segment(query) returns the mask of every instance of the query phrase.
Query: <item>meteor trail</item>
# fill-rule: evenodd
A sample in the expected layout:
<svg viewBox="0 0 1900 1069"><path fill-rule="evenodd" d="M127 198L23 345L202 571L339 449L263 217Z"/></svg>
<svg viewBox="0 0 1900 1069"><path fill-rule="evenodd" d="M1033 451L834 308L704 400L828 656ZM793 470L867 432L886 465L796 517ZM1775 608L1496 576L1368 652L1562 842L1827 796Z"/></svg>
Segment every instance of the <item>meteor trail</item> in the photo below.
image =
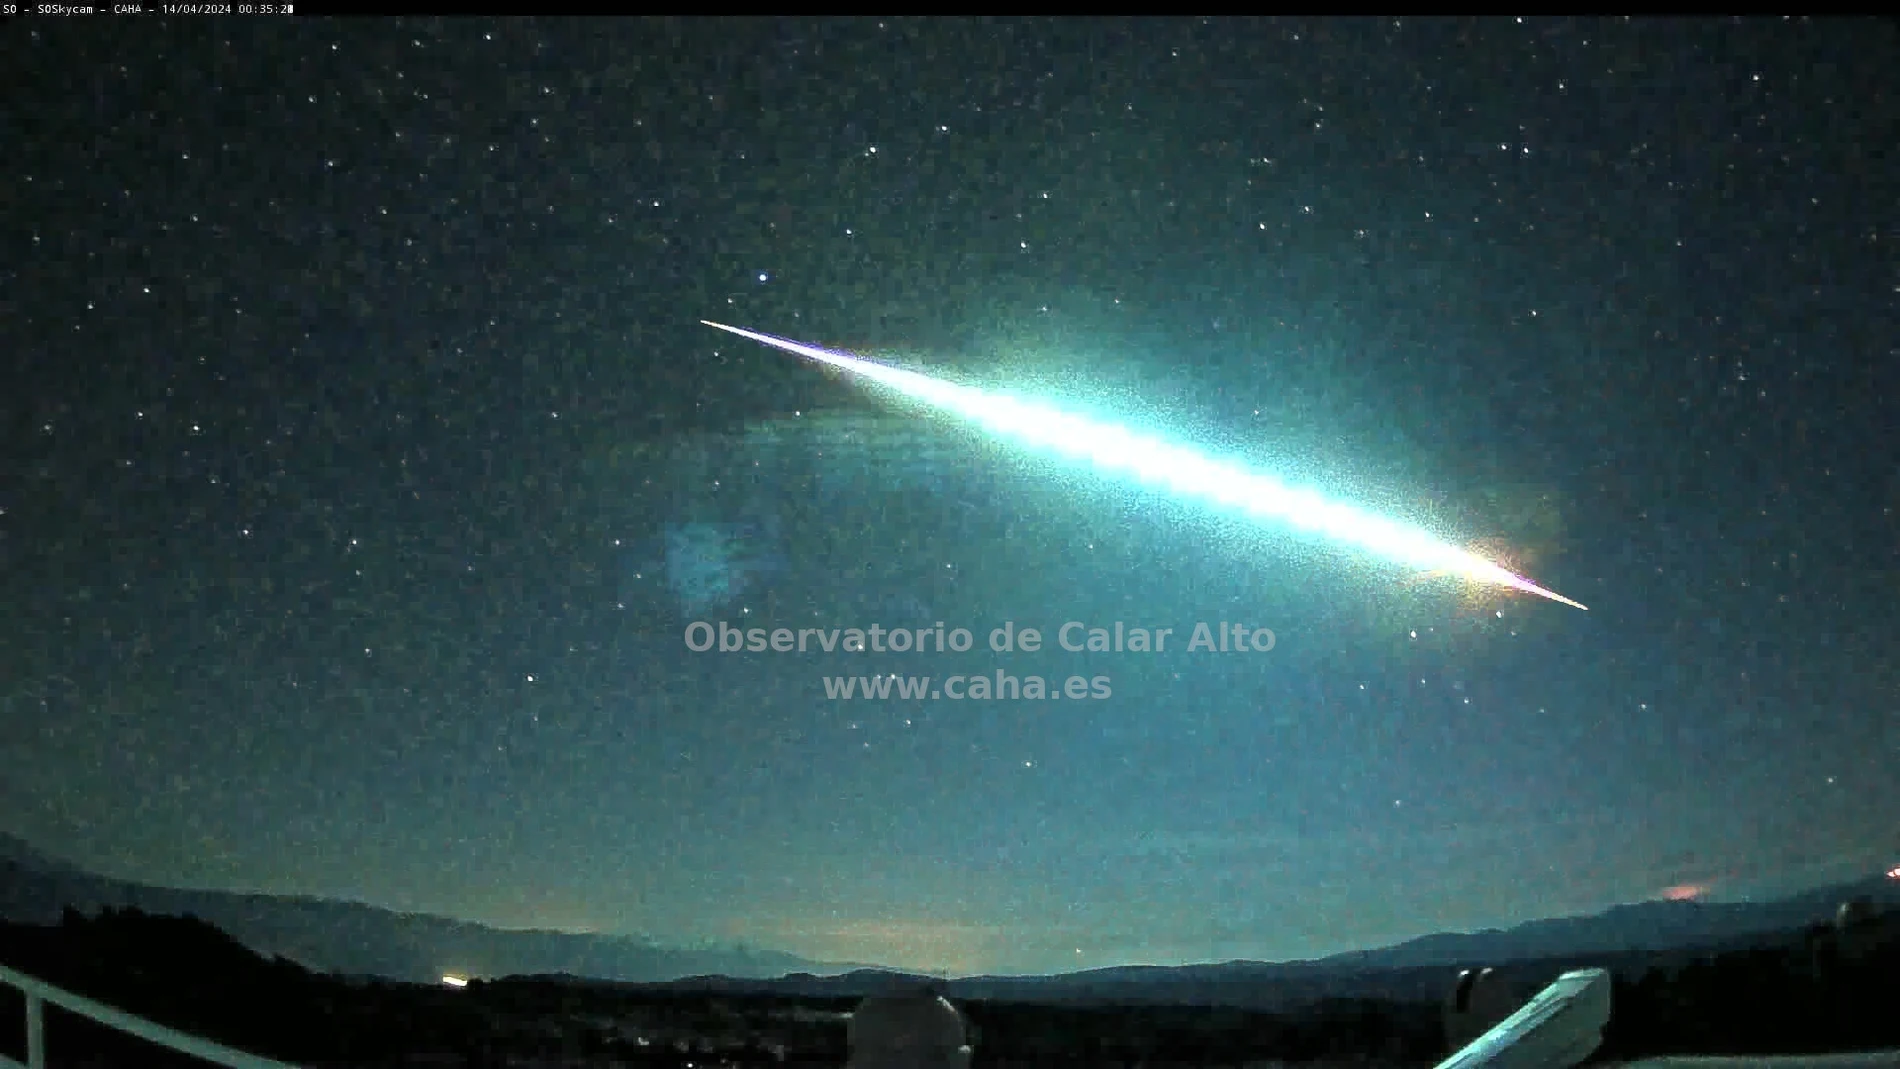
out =
<svg viewBox="0 0 1900 1069"><path fill-rule="evenodd" d="M1416 528L1325 497L1313 490L1290 486L1279 480L1119 426L1102 423L1034 401L952 383L852 355L738 327L702 320L703 324L849 372L1006 437L1182 496L1235 509L1254 519L1276 523L1421 570L1447 572L1475 582L1507 587L1587 611L1585 605L1539 586L1504 567Z"/></svg>

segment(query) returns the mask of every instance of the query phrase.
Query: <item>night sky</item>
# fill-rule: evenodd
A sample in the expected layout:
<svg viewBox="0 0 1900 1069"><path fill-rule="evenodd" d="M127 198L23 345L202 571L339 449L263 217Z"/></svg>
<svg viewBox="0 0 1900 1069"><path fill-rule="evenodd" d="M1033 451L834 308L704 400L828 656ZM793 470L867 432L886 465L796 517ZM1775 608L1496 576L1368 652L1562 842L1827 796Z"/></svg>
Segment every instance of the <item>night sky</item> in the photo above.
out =
<svg viewBox="0 0 1900 1069"><path fill-rule="evenodd" d="M1900 348L1899 32L1891 21L1037 22L95 20L10 22L0 40L0 415L0 831L108 875L166 884L326 895L513 926L624 932L956 972L1306 956L1676 894L1764 897L1900 863ZM1214 450L1482 548L1590 611L1410 573L1035 456L872 394L839 374L698 325L716 319L1040 396ZM964 626L967 654L694 653L684 631L695 620L767 627ZM1109 696L1082 700L828 700L827 674L1105 676ZM991 652L990 630L1069 622L1176 629L1162 653ZM1187 651L1196 622L1272 628L1271 652Z"/></svg>

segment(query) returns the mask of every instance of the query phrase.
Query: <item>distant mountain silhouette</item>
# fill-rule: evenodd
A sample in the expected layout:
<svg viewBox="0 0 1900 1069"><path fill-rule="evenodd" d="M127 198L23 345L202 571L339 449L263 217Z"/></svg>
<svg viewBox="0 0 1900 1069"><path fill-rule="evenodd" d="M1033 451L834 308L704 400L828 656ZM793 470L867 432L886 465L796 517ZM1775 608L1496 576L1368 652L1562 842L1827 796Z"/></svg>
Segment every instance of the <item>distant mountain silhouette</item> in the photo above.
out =
<svg viewBox="0 0 1900 1069"><path fill-rule="evenodd" d="M153 914L193 915L222 929L263 955L281 955L315 970L434 983L442 974L562 976L698 990L851 998L929 983L955 998L1082 1001L1109 999L1271 1007L1329 997L1435 999L1443 990L1445 969L1467 965L1511 966L1533 981L1554 961L1643 968L1658 955L1783 941L1807 925L1829 920L1841 902L1858 896L1900 905L1900 881L1877 877L1764 903L1650 902L1616 907L1597 915L1536 921L1505 930L1427 936L1385 948L1343 954L1317 961L1274 963L1247 961L1173 967L1128 965L1053 976L975 977L949 981L860 965L823 963L772 950L671 948L640 937L502 930L462 921L322 899L158 888L96 876L39 852L17 839L0 834L0 920L54 924L68 905L88 914L105 907L134 907Z"/></svg>
<svg viewBox="0 0 1900 1069"><path fill-rule="evenodd" d="M1242 1007L1275 1011L1334 999L1385 999L1403 1002L1435 1002L1443 997L1452 969L1469 966L1496 966L1501 979L1528 994L1570 967L1595 964L1631 980L1656 967L1683 964L1718 952L1799 945L1808 927L1832 920L1842 902L1862 897L1887 906L1900 905L1900 881L1877 877L1819 889L1774 902L1722 903L1659 901L1617 906L1597 915L1530 922L1508 930L1434 934L1385 948L1346 953L1319 960L1276 963L1241 961L1181 966L1118 966L1050 976L981 976L942 981L889 970L860 970L834 975L790 975L774 980L709 977L685 977L666 986L684 990L851 999L928 982L951 998L1010 1002L1129 1003Z"/></svg>
<svg viewBox="0 0 1900 1069"><path fill-rule="evenodd" d="M792 954L746 948L673 948L639 937L499 929L430 915L400 913L356 903L310 898L154 887L97 876L49 856L14 837L0 834L0 920L37 924L56 924L67 906L91 915L103 908L135 908L156 915L195 916L218 927L262 955L279 955L318 971L432 983L448 972L482 976L562 973L623 982L658 982L691 975L719 974L742 978L842 971L853 966L817 962Z"/></svg>
<svg viewBox="0 0 1900 1069"><path fill-rule="evenodd" d="M1427 936L1382 949L1349 953L1325 959L1324 964L1368 968L1464 965L1472 962L1584 957L1716 947L1832 919L1841 902L1863 896L1877 903L1900 904L1900 881L1872 875L1861 881L1819 889L1771 902L1708 903L1666 900L1616 906L1597 915L1532 921L1511 929Z"/></svg>

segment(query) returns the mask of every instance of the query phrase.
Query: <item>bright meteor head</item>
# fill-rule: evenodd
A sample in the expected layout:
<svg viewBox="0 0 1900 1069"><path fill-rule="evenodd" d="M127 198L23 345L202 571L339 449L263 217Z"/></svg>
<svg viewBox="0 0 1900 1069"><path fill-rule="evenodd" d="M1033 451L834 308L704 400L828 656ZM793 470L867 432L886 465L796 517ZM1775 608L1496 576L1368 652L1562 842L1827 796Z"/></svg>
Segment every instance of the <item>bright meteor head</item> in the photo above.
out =
<svg viewBox="0 0 1900 1069"><path fill-rule="evenodd" d="M1514 589L1580 609L1586 606L1542 587L1492 561L1448 543L1419 528L1388 519L1185 447L1058 409L1039 402L947 382L849 354L702 319L704 324L844 370L1004 437L1182 497L1231 509L1257 521L1278 525L1420 570L1448 572L1472 581Z"/></svg>

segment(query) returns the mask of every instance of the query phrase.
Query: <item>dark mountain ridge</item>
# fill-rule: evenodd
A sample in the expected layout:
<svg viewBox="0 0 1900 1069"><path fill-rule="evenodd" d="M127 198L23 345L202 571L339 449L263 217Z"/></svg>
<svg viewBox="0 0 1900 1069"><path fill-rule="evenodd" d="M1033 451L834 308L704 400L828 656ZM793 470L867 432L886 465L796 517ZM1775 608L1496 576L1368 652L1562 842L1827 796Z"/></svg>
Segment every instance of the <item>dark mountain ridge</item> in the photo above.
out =
<svg viewBox="0 0 1900 1069"><path fill-rule="evenodd" d="M138 909L152 914L197 916L261 954L281 956L318 971L434 983L444 974L561 976L694 990L818 997L857 997L895 987L931 984L956 997L1024 1000L1134 999L1236 1005L1278 1005L1329 997L1429 998L1442 989L1444 970L1465 965L1508 965L1532 982L1547 962L1589 963L1636 970L1666 955L1786 941L1806 926L1829 920L1842 901L1864 897L1884 905L1900 905L1900 881L1876 876L1771 902L1709 903L1662 901L1619 906L1593 916L1539 920L1504 930L1434 934L1384 948L1352 952L1314 961L1275 963L1244 961L1176 966L1119 966L1051 976L981 976L947 980L880 968L818 962L783 952L739 946L702 948L667 946L643 937L502 929L430 915L400 913L358 903L311 898L155 887L102 877L50 857L16 839L0 834L0 919L29 924L56 924L64 910Z"/></svg>

